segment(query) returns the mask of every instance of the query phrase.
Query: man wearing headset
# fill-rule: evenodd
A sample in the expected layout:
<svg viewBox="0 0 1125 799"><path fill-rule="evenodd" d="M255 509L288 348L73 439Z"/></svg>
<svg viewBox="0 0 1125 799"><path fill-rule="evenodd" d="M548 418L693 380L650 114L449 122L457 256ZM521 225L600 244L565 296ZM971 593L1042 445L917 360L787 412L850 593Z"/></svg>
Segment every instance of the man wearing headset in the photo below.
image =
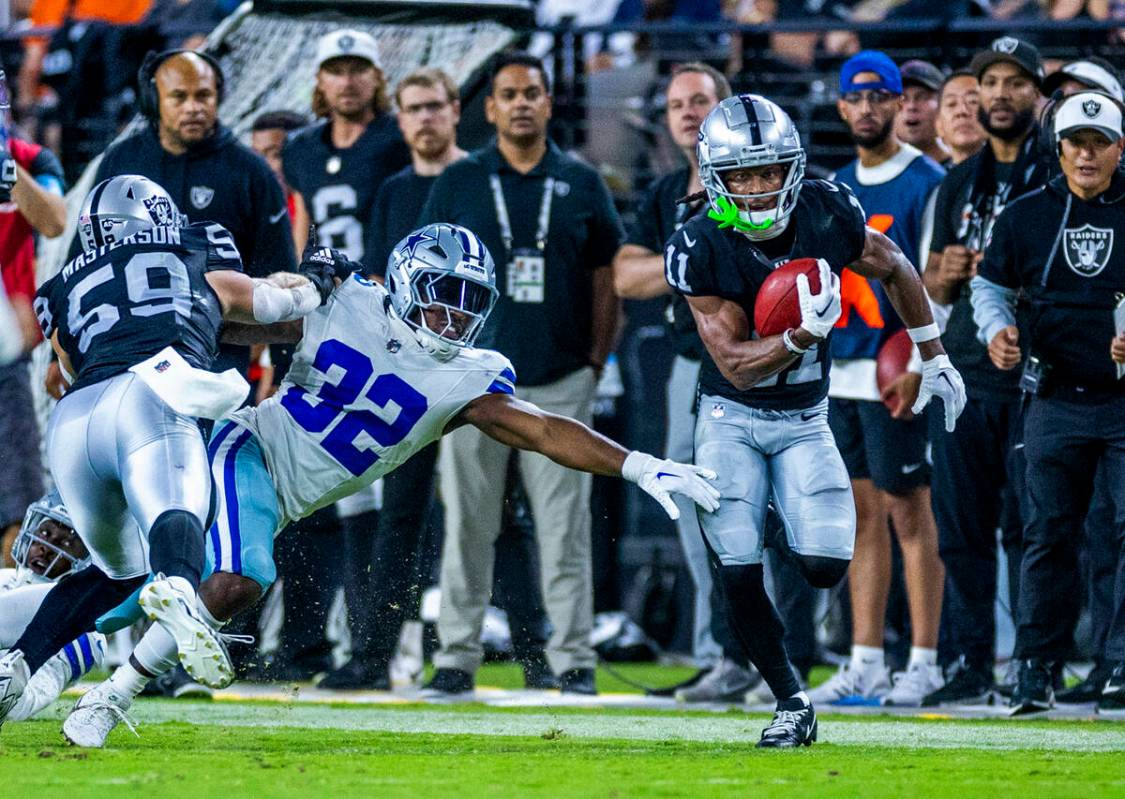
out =
<svg viewBox="0 0 1125 799"><path fill-rule="evenodd" d="M218 119L224 81L220 65L211 57L199 52L174 50L147 56L138 76L140 108L151 124L107 148L98 167L94 183L122 174L140 174L163 186L190 222L217 222L232 234L248 276L261 278L275 271L295 269L296 257L284 193L264 159L242 144ZM248 364L248 348L224 345L216 369L243 368ZM81 251L75 236L70 257Z"/></svg>

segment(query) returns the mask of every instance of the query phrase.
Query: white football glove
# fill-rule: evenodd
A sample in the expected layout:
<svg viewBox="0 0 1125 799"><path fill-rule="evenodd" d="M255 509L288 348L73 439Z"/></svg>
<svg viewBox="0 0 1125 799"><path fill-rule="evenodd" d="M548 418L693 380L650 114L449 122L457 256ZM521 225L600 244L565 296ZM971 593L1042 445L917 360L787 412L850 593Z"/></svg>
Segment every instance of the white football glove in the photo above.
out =
<svg viewBox="0 0 1125 799"><path fill-rule="evenodd" d="M818 259L820 293L812 294L807 274L797 274L796 282L802 319L801 326L816 338L823 339L829 334L842 313L842 307L839 277L831 272L829 265L824 259Z"/></svg>
<svg viewBox="0 0 1125 799"><path fill-rule="evenodd" d="M952 365L946 354L941 354L931 359L923 361L921 367L922 379L917 398L912 408L913 413L919 414L934 396L943 400L945 414L945 427L948 433L955 429L956 421L966 405L966 393L963 381L959 373Z"/></svg>
<svg viewBox="0 0 1125 799"><path fill-rule="evenodd" d="M622 477L634 483L658 501L670 518L675 521L681 514L670 494L677 493L687 496L706 511L711 512L718 508L720 492L707 481L716 479L716 473L708 468L661 459L635 450L628 455L622 467Z"/></svg>

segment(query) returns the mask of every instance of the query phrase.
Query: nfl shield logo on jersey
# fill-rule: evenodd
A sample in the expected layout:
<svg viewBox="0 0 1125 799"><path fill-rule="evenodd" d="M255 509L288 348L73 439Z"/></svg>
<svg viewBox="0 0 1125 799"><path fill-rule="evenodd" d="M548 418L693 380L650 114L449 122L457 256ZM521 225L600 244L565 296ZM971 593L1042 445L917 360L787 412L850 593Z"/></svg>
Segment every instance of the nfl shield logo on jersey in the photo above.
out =
<svg viewBox="0 0 1125 799"><path fill-rule="evenodd" d="M1077 229L1069 229L1065 230L1064 247L1065 259L1072 270L1081 276L1092 277L1100 273L1106 266L1111 255L1114 241L1114 230L1109 228L1096 228L1087 224Z"/></svg>
<svg viewBox="0 0 1125 799"><path fill-rule="evenodd" d="M214 193L214 189L204 186L193 186L190 191L190 199L193 206L197 209L201 210L207 207L213 199Z"/></svg>

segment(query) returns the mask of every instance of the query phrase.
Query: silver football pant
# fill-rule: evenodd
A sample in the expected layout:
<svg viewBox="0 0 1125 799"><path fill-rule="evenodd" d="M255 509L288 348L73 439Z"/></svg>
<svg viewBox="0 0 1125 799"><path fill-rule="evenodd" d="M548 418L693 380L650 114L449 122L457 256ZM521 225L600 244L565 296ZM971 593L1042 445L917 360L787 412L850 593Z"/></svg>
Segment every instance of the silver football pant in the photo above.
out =
<svg viewBox="0 0 1125 799"><path fill-rule="evenodd" d="M714 469L718 476L715 486L721 491L720 507L713 513L698 513L705 537L724 565L746 565L762 563L766 511L771 496L785 529L790 548L798 555L851 560L854 544L856 523L854 502L848 476L827 421L828 400L803 410L781 411L754 409L723 397L702 396L695 429L696 464Z"/></svg>
<svg viewBox="0 0 1125 799"><path fill-rule="evenodd" d="M112 579L125 579L149 573L147 537L156 518L170 510L184 510L196 516L205 527L211 499L211 478L205 442L195 419L174 411L133 374L127 372L67 394L55 408L47 428L47 451L52 475L78 532L91 554L93 563ZM131 515L137 525L126 523Z"/></svg>

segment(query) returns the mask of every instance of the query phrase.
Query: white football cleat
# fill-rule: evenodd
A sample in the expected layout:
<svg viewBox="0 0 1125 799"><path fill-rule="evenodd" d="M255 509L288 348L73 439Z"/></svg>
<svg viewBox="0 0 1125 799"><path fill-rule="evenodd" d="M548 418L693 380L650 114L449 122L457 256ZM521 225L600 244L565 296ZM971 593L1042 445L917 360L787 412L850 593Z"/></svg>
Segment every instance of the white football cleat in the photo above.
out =
<svg viewBox="0 0 1125 799"><path fill-rule="evenodd" d="M224 643L219 633L204 620L197 610L194 597L187 595L161 576L142 588L138 601L148 618L160 624L176 641L180 661L188 673L196 680L212 688L221 689L230 685L234 677L234 670Z"/></svg>
<svg viewBox="0 0 1125 799"><path fill-rule="evenodd" d="M866 675L860 670L851 668L850 661L842 664L836 674L824 683L806 692L813 705L822 704L877 706L882 702L883 697L890 693L891 687L887 669L879 669L870 675Z"/></svg>
<svg viewBox="0 0 1125 799"><path fill-rule="evenodd" d="M127 727L136 735L135 725L126 712L133 702L132 698L116 692L110 680L106 680L81 696L62 725L62 734L71 744L85 748L103 748L108 736L118 723L124 721Z"/></svg>
<svg viewBox="0 0 1125 799"><path fill-rule="evenodd" d="M917 663L908 667L906 671L893 673L893 688L883 699L883 704L889 706L920 707L924 698L931 693L941 688L945 683L943 673L939 666Z"/></svg>
<svg viewBox="0 0 1125 799"><path fill-rule="evenodd" d="M13 650L0 658L0 727L19 701L31 676L29 668L24 659L23 653L18 650Z"/></svg>

